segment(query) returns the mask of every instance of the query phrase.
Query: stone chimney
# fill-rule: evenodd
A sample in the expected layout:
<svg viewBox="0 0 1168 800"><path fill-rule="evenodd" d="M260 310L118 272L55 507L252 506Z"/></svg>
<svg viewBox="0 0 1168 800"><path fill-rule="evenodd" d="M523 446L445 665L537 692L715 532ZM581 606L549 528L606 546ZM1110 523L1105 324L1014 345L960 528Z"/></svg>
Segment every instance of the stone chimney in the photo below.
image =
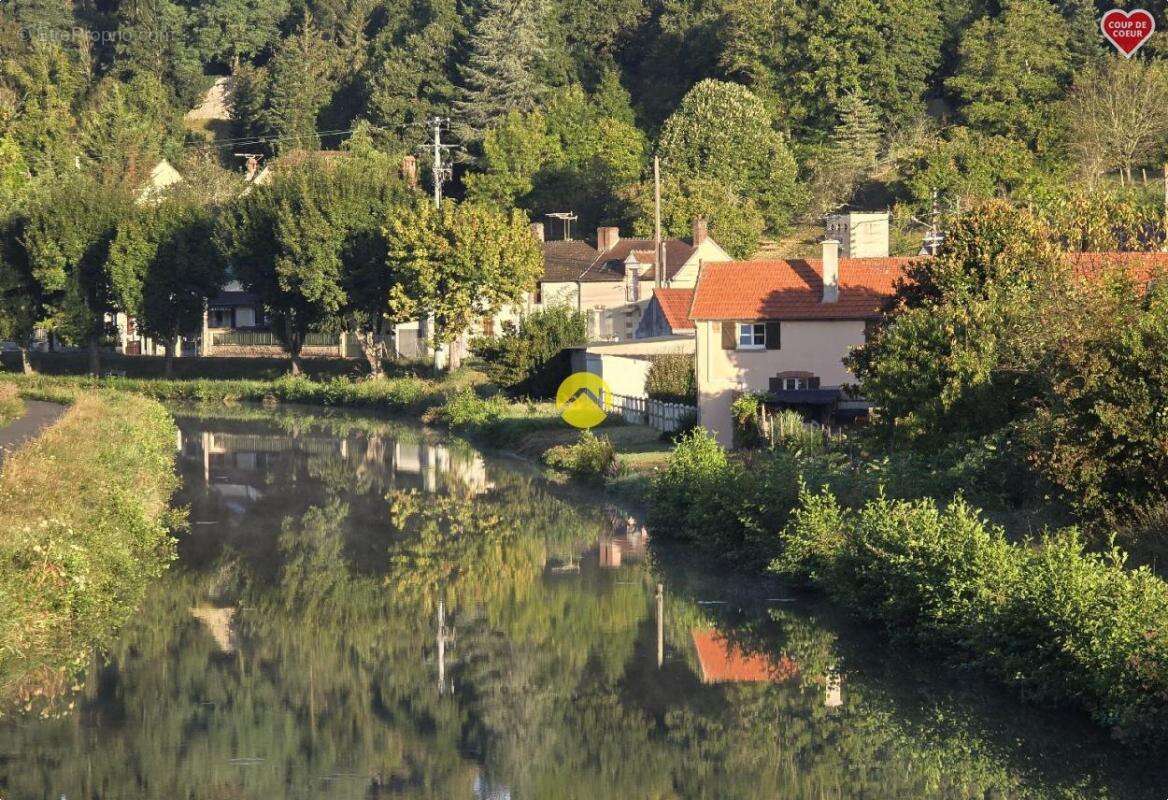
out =
<svg viewBox="0 0 1168 800"><path fill-rule="evenodd" d="M530 227L531 231L535 239L541 243L545 241L545 230L543 222L531 222Z"/></svg>
<svg viewBox="0 0 1168 800"><path fill-rule="evenodd" d="M823 303L836 303L839 298L839 254L840 242L830 239L825 239L822 243L822 253Z"/></svg>
<svg viewBox="0 0 1168 800"><path fill-rule="evenodd" d="M696 247L704 242L708 237L708 222L702 217L698 216L693 219L692 228L692 245Z"/></svg>
<svg viewBox="0 0 1168 800"><path fill-rule="evenodd" d="M415 156L406 154L402 159L401 166L401 176L409 188L417 188L418 182L417 161Z"/></svg>
<svg viewBox="0 0 1168 800"><path fill-rule="evenodd" d="M597 228L597 250L602 253L611 249L619 243L620 239L620 231L619 227L611 226L603 226Z"/></svg>

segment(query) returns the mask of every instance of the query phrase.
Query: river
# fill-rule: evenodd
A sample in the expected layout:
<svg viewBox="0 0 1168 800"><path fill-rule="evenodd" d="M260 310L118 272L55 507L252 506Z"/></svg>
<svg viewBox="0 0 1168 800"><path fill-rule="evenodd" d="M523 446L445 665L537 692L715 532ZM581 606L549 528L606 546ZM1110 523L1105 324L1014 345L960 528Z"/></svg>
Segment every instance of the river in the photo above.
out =
<svg viewBox="0 0 1168 800"><path fill-rule="evenodd" d="M1037 709L945 659L898 646L774 582L743 580L652 542L637 518L585 490L549 483L523 462L485 455L463 441L368 416L242 407L209 413L179 408L178 457L191 528L178 541L179 558L110 648L93 659L67 696L0 721L0 798L202 800L305 798L857 798L1168 797L1163 754L1130 754L1076 715Z"/></svg>

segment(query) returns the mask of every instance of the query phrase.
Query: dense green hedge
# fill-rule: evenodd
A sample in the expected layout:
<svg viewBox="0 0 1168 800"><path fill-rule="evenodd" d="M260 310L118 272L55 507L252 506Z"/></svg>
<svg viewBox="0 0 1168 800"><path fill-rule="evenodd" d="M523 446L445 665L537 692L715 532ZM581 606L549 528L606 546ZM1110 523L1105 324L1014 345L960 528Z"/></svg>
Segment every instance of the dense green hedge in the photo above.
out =
<svg viewBox="0 0 1168 800"><path fill-rule="evenodd" d="M736 560L742 568L758 567L770 560L772 570L822 589L846 607L920 643L955 652L1037 699L1080 707L1122 736L1151 740L1168 735L1168 584L1146 569L1128 569L1120 552L1088 553L1074 528L1045 536L1037 542L1014 543L960 499L942 508L920 492L939 494L953 476L943 472L929 476L910 467L882 462L859 464L833 451L808 453L787 449L732 455L700 428L682 440L652 488L650 522L654 531ZM885 480L902 493L915 486L915 499L890 499L884 492ZM986 466L975 459L976 473Z"/></svg>
<svg viewBox="0 0 1168 800"><path fill-rule="evenodd" d="M147 586L164 568L173 554L169 526L177 520L167 503L177 483L174 467L176 428L164 408L157 402L127 393L79 393L75 403L54 427L6 460L0 480L0 655L0 680L5 700L19 699L38 668L70 667L87 659L91 646L106 639L137 607Z"/></svg>
<svg viewBox="0 0 1168 800"><path fill-rule="evenodd" d="M1001 528L985 523L971 507L958 499L942 509L931 500L897 501L880 498L853 510L842 506L830 492L805 493L782 533L783 553L772 566L777 573L804 578L859 614L928 645L957 649L967 658L1038 699L1078 706L1121 736L1157 740L1168 734L1168 585L1146 568L1126 569L1122 552L1087 553L1074 530L1047 535L1037 542L1011 544Z"/></svg>

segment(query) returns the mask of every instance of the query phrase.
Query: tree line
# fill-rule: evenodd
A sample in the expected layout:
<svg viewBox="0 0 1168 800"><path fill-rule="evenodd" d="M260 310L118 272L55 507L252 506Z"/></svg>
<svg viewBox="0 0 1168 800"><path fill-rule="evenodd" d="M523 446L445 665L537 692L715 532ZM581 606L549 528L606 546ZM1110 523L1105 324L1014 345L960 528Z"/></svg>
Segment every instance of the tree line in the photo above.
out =
<svg viewBox="0 0 1168 800"><path fill-rule="evenodd" d="M17 341L24 350L43 332L68 343L89 345L92 371L100 371L99 348L116 312L134 317L139 331L166 347L168 373L178 337L201 331L205 304L232 277L256 294L269 314L273 331L289 351L293 374L299 373L301 349L309 331L348 332L360 343L375 377L381 374L383 336L395 322L432 318L434 342L447 344L468 330L475 320L523 299L542 270L542 255L522 211L504 211L472 201L446 202L440 210L401 180L390 157L355 140L346 157L331 164L312 158L297 168L279 171L272 183L220 202L208 201L197 188L176 190L146 202L83 172L47 185L8 213L0 230L0 338Z"/></svg>
<svg viewBox="0 0 1168 800"><path fill-rule="evenodd" d="M131 0L74 2L67 11L49 0L11 0L0 19L0 192L7 204L43 180L60 181L80 167L113 183L137 184L161 155L194 179L213 185L239 166L234 152L251 149L273 156L294 148L333 148L363 124L379 149L401 155L426 141L428 116L449 115L464 158L451 187L454 195L540 215L575 210L583 230L602 223L649 231L651 192L645 178L651 155L661 155L665 176L665 232L684 236L696 211L709 217L713 234L739 257L840 205L892 208L898 228L910 228L927 213L949 214L986 198L1009 197L1025 203L1070 183L1118 185L1137 197L1147 174L1168 155L1168 77L1156 39L1129 62L1112 54L1095 21L1107 4L1073 0L864 0L860 5L786 0L608 0L584 6L568 0ZM231 76L231 124L207 131L182 119L217 76Z"/></svg>

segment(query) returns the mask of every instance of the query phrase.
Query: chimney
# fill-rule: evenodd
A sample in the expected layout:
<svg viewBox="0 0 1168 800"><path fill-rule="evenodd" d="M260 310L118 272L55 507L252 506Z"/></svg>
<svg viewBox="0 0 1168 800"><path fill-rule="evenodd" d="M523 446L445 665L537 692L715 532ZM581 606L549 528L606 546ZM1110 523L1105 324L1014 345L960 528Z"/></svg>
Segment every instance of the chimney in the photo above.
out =
<svg viewBox="0 0 1168 800"><path fill-rule="evenodd" d="M839 252L840 244L837 240L825 239L822 243L822 253L823 303L836 303L839 298Z"/></svg>
<svg viewBox="0 0 1168 800"><path fill-rule="evenodd" d="M417 188L418 184L417 161L415 156L406 154L402 159L401 166L401 176L409 188Z"/></svg>
<svg viewBox="0 0 1168 800"><path fill-rule="evenodd" d="M246 160L245 164L246 172L245 180L250 183L254 178L259 167L259 161L257 156L253 155L249 155Z"/></svg>
<svg viewBox="0 0 1168 800"><path fill-rule="evenodd" d="M536 240L540 242L545 242L545 233L544 224L541 222L531 222L530 227L531 231Z"/></svg>
<svg viewBox="0 0 1168 800"><path fill-rule="evenodd" d="M602 253L611 249L619 243L620 239L620 231L619 227L611 226L603 226L597 228L597 250Z"/></svg>
<svg viewBox="0 0 1168 800"><path fill-rule="evenodd" d="M696 247L705 241L708 236L708 225L706 220L699 216L693 219L692 230L692 245Z"/></svg>

